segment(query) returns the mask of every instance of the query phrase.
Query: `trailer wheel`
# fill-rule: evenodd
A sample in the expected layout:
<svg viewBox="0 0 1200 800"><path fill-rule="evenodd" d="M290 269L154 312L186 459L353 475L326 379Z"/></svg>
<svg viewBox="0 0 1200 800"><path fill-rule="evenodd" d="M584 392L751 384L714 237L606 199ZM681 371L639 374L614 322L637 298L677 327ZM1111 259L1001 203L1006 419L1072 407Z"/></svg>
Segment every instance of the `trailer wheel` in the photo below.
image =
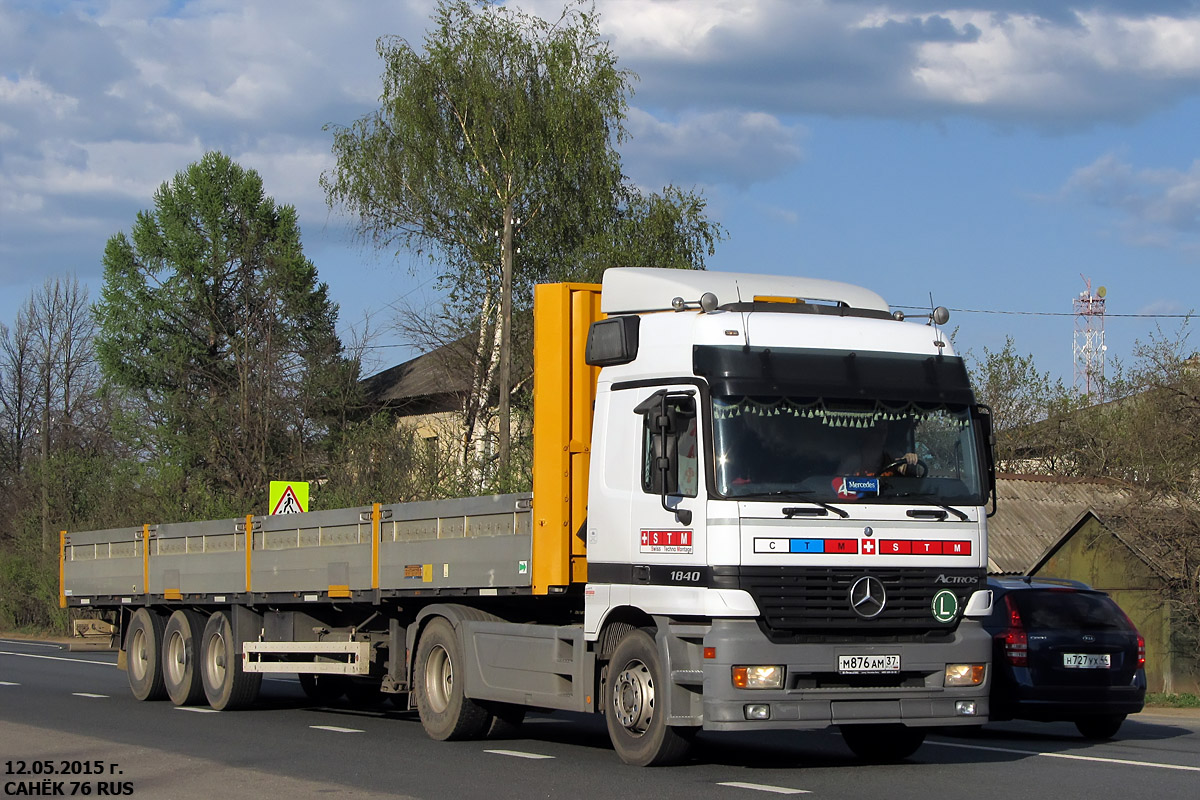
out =
<svg viewBox="0 0 1200 800"><path fill-rule="evenodd" d="M165 689L171 700L177 706L195 705L205 697L199 667L199 645L202 640L205 623L203 615L191 610L179 609L174 612L167 621L163 640L162 659Z"/></svg>
<svg viewBox="0 0 1200 800"><path fill-rule="evenodd" d="M856 755L865 760L875 762L891 762L903 760L916 752L926 738L926 730L922 728L914 728L899 724L863 724L840 726L841 733L845 742Z"/></svg>
<svg viewBox="0 0 1200 800"><path fill-rule="evenodd" d="M233 710L247 706L256 699L261 685L262 673L248 673L243 671L241 661L236 652L236 647L229 618L224 612L214 612L204 627L201 652L201 670L204 693L211 707L217 710Z"/></svg>
<svg viewBox="0 0 1200 800"><path fill-rule="evenodd" d="M139 608L131 617L125 640L127 663L127 676L132 693L136 699L143 701L165 699L167 695L162 669L161 654L165 624L163 616L146 608Z"/></svg>
<svg viewBox="0 0 1200 800"><path fill-rule="evenodd" d="M300 685L306 696L314 702L326 705L335 703L342 698L346 690L346 682L344 677L340 675L324 673L300 673L298 677Z"/></svg>
<svg viewBox="0 0 1200 800"><path fill-rule="evenodd" d="M431 621L422 633L417 649L415 661L413 695L424 729L430 737L437 740L476 739L484 737L490 726L493 717L487 709L464 695L461 654L457 635L448 621L442 617Z"/></svg>
<svg viewBox="0 0 1200 800"><path fill-rule="evenodd" d="M676 763L685 757L690 745L690 738L680 729L668 725L656 702L659 694L670 690L654 638L645 630L635 630L623 637L616 646L609 664L603 695L604 708L609 735L616 752L625 763L636 766L650 766Z"/></svg>

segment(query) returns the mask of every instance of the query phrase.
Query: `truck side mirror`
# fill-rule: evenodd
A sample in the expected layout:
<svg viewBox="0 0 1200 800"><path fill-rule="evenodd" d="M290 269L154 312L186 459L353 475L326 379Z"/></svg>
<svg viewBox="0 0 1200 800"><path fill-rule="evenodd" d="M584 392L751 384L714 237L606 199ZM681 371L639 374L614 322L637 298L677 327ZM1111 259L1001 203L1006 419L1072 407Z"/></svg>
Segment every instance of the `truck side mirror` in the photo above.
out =
<svg viewBox="0 0 1200 800"><path fill-rule="evenodd" d="M648 460L648 474L643 475L643 488L658 493L662 507L666 510L673 513L680 524L687 525L691 524L692 514L690 510L677 508L673 509L667 505L667 496L679 494L678 475L679 469L678 446L680 433L683 428L680 410L677 405L679 397L675 397L675 402L669 402L668 393L664 390L655 393L637 406L634 411L643 417L645 430L649 437Z"/></svg>
<svg viewBox="0 0 1200 800"><path fill-rule="evenodd" d="M997 484L995 460L995 440L993 428L993 417L992 410L986 405L975 405L973 417L977 420L979 439L982 446L985 471L988 483L989 494L991 501L991 509L986 516L993 516L997 510Z"/></svg>

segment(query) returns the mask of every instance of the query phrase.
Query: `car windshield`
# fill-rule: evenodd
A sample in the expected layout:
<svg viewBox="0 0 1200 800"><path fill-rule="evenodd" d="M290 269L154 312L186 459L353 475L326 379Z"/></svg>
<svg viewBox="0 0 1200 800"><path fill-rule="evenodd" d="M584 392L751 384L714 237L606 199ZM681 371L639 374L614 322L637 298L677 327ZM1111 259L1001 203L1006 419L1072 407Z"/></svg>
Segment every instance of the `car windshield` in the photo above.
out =
<svg viewBox="0 0 1200 800"><path fill-rule="evenodd" d="M815 398L716 395L712 398L714 467L718 494L733 498L773 497L820 502L915 503L980 505L984 500L975 430L968 406L924 403L893 403Z"/></svg>
<svg viewBox="0 0 1200 800"><path fill-rule="evenodd" d="M1125 616L1111 599L1101 594L1059 589L1017 591L1013 593L1024 625L1029 629L1058 630L1126 630L1128 626Z"/></svg>

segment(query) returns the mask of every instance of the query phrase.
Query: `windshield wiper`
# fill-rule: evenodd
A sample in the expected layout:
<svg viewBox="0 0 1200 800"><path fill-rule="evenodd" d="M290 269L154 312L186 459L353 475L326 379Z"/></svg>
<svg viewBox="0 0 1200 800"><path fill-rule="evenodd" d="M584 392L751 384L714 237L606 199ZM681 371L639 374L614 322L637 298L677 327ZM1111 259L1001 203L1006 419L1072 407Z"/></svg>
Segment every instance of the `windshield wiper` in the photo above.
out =
<svg viewBox="0 0 1200 800"><path fill-rule="evenodd" d="M807 513L819 513L819 509L827 512L831 511L843 518L851 516L845 510L822 501L813 500L802 497L804 495L813 494L811 490L790 489L765 492L759 492L732 496L731 499L743 500L750 499L793 499L797 501L811 504L820 507L818 509L784 508L782 513L789 518Z"/></svg>
<svg viewBox="0 0 1200 800"><path fill-rule="evenodd" d="M821 501L809 500L804 501L820 507L818 508L806 508L790 507L782 509L784 516L791 520L794 516L817 515L823 515L831 510L842 518L848 518L850 515L843 509Z"/></svg>
<svg viewBox="0 0 1200 800"><path fill-rule="evenodd" d="M911 509L906 512L907 516L914 518L929 518L944 521L947 516L947 512L954 514L960 521L969 521L968 515L958 509L948 505L940 504L936 504L939 510L925 509Z"/></svg>
<svg viewBox="0 0 1200 800"><path fill-rule="evenodd" d="M944 509L952 513L962 521L969 521L969 516L962 511L949 505L939 504L939 508Z"/></svg>
<svg viewBox="0 0 1200 800"><path fill-rule="evenodd" d="M811 490L793 489L733 495L730 499L742 500L765 499L792 499L797 501L811 504L819 507L827 512L831 511L843 518L849 518L849 513L840 508L824 502L805 498L803 495L810 495L815 493ZM790 518L795 515L800 515L811 512L817 513L819 509L784 508L783 513Z"/></svg>

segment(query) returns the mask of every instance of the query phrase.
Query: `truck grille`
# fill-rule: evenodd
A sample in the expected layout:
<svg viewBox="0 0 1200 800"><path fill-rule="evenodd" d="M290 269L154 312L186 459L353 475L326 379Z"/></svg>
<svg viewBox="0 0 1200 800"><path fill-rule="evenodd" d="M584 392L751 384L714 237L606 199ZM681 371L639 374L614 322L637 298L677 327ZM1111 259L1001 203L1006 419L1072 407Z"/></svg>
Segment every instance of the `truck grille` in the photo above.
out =
<svg viewBox="0 0 1200 800"><path fill-rule="evenodd" d="M722 587L739 588L749 592L760 608L763 628L773 640L785 640L810 635L822 637L871 634L910 637L954 631L972 592L986 586L985 573L980 569L895 568L879 569L805 567L732 567L714 569L714 583ZM867 576L878 578L886 592L886 604L882 612L872 619L862 619L850 605L850 588L857 580ZM954 592L958 600L958 616L950 622L938 622L933 615L933 597L944 588ZM954 579L972 579L967 583L955 583Z"/></svg>

